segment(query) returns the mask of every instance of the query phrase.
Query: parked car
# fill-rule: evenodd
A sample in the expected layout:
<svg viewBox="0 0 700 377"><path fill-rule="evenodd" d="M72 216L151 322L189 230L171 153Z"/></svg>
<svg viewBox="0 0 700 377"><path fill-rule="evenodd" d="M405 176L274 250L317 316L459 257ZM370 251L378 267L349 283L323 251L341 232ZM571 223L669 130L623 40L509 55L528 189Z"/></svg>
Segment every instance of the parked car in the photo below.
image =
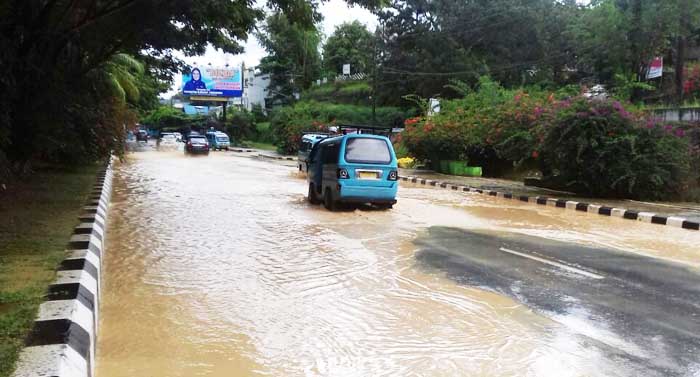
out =
<svg viewBox="0 0 700 377"><path fill-rule="evenodd" d="M362 134L350 134L342 136L327 138L317 143L310 152L307 178L308 184L308 200L315 205L323 202L325 207L330 210L335 210L339 204L348 203L368 203L384 209L392 208L396 201L396 197L398 186L398 178L397 161L391 141L385 136Z"/></svg>
<svg viewBox="0 0 700 377"><path fill-rule="evenodd" d="M185 147L185 153L195 154L200 153L209 154L210 147L208 141L204 136L198 135L187 137L187 141Z"/></svg>
<svg viewBox="0 0 700 377"><path fill-rule="evenodd" d="M230 146L230 140L227 134L223 132L217 131L212 132L207 132L206 135L212 150L221 150L223 149L228 150Z"/></svg>
<svg viewBox="0 0 700 377"><path fill-rule="evenodd" d="M298 152L298 163L297 163L299 171L306 172L308 171L308 157L314 145L321 140L330 136L328 134L312 133L303 134L300 144Z"/></svg>

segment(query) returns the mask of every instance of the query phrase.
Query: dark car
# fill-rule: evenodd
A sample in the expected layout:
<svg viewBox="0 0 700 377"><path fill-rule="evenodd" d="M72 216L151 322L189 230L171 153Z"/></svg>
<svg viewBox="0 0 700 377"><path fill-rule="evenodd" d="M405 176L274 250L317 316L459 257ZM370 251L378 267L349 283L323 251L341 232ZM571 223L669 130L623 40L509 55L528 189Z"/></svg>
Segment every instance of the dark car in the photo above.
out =
<svg viewBox="0 0 700 377"><path fill-rule="evenodd" d="M208 154L210 149L209 144L207 140L204 136L191 136L187 138L185 146L185 153L192 153L190 154L201 153Z"/></svg>
<svg viewBox="0 0 700 377"><path fill-rule="evenodd" d="M136 133L136 140L139 141L147 141L148 139L148 132L145 130L138 130Z"/></svg>

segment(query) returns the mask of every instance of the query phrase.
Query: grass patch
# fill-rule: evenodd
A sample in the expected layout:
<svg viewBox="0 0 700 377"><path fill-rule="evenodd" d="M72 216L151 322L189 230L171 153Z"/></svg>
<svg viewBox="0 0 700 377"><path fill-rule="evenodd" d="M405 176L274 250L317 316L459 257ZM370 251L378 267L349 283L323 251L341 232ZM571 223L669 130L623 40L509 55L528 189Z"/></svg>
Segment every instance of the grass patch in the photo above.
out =
<svg viewBox="0 0 700 377"><path fill-rule="evenodd" d="M245 147L250 148L260 149L263 150L276 151L277 147L274 145L270 143L261 142L253 141L244 141L243 143Z"/></svg>
<svg viewBox="0 0 700 377"><path fill-rule="evenodd" d="M81 168L43 167L27 180L14 184L0 195L0 377L6 377L12 373L16 359L35 317L39 304L43 301L47 286L55 278L55 268L65 256L65 249L73 229L78 223L78 217L95 181L98 166L90 166Z"/></svg>

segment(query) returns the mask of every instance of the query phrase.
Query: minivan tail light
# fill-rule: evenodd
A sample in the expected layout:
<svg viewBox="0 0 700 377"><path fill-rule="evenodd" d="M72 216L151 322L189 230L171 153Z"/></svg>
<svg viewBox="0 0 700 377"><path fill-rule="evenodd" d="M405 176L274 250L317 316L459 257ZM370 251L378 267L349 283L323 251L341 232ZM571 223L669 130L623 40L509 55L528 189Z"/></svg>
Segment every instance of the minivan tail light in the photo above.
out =
<svg viewBox="0 0 700 377"><path fill-rule="evenodd" d="M398 175L397 171L393 170L395 171L390 171L388 176L388 180L393 181L397 181L398 179Z"/></svg>
<svg viewBox="0 0 700 377"><path fill-rule="evenodd" d="M337 177L340 179L347 179L349 178L349 174L347 170L343 168L339 168L337 172Z"/></svg>

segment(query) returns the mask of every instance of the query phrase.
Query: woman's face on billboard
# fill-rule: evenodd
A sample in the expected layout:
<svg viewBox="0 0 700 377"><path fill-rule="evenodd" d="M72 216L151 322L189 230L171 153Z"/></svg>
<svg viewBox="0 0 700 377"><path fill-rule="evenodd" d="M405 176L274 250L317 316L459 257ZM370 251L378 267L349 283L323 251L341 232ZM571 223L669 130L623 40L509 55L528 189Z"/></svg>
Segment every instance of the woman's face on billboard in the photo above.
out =
<svg viewBox="0 0 700 377"><path fill-rule="evenodd" d="M192 76L194 80L200 80L200 72L198 70L194 70L192 73Z"/></svg>

